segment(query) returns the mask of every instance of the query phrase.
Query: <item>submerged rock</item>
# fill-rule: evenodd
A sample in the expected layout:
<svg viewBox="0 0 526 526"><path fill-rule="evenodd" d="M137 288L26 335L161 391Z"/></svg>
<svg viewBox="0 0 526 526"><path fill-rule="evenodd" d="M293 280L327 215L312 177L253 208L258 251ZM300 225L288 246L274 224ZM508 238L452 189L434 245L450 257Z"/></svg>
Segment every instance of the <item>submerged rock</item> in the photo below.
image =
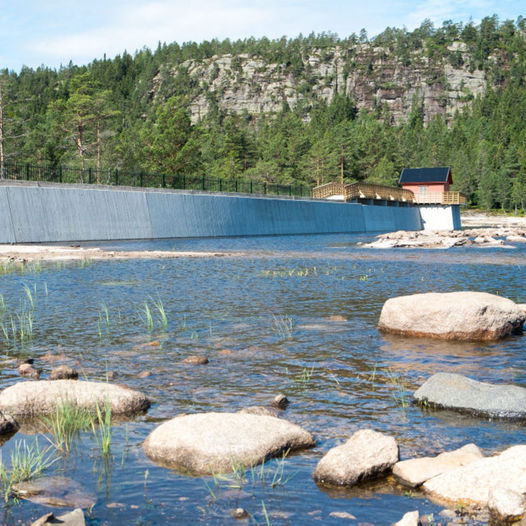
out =
<svg viewBox="0 0 526 526"><path fill-rule="evenodd" d="M407 336L429 337L450 340L496 340L514 333L520 333L526 320L526 314L511 300L487 293L463 291L463 292L418 294L393 298L386 301L382 309L378 326L381 331Z"/></svg>
<svg viewBox="0 0 526 526"><path fill-rule="evenodd" d="M330 450L319 462L313 474L315 480L320 483L326 483L336 485L352 485L377 476L391 469L398 460L399 454L398 446L394 438L385 435L381 433L366 429L355 432L346 443Z"/></svg>
<svg viewBox="0 0 526 526"><path fill-rule="evenodd" d="M19 497L32 502L52 507L91 508L96 502L96 496L87 490L83 485L76 481L66 477L58 476L44 477L29 481L20 482L14 485L13 489Z"/></svg>
<svg viewBox="0 0 526 526"><path fill-rule="evenodd" d="M64 526L85 526L85 520L83 511L79 507L71 512L55 517L53 512L48 513L41 517L36 521L31 524L31 526L43 526L51 524L61 524Z"/></svg>
<svg viewBox="0 0 526 526"><path fill-rule="evenodd" d="M489 501L490 493L495 488L511 490L521 494L526 493L526 445L519 445L509 448L500 454L492 457L487 457L437 476L424 483L423 488L433 497L455 503L461 500L467 505L478 505L487 506Z"/></svg>
<svg viewBox="0 0 526 526"><path fill-rule="evenodd" d="M209 362L208 358L201 356L191 355L193 356L189 356L183 360L183 363L197 365L201 365L208 364Z"/></svg>
<svg viewBox="0 0 526 526"><path fill-rule="evenodd" d="M0 394L0 410L4 410L15 416L22 416L27 417L54 412L59 404L67 403L91 411L95 411L98 405L102 409L108 401L114 415L130 415L145 411L150 405L150 401L144 394L121 385L116 385L103 382L94 382L71 380L56 380L51 381L20 382L5 389Z"/></svg>
<svg viewBox="0 0 526 526"><path fill-rule="evenodd" d="M273 400L271 405L274 407L279 408L277 409L285 410L289 403L289 402L288 398L284 395L282 394L278 394Z"/></svg>
<svg viewBox="0 0 526 526"><path fill-rule="evenodd" d="M419 526L420 522L419 521L419 512L416 510L409 512L405 513L401 520L395 523L394 526Z"/></svg>
<svg viewBox="0 0 526 526"><path fill-rule="evenodd" d="M20 427L17 421L10 415L0 410L0 435L12 433L18 431Z"/></svg>
<svg viewBox="0 0 526 526"><path fill-rule="evenodd" d="M238 466L251 467L285 451L311 447L316 444L312 435L295 424L270 416L236 413L212 413L207 413L179 416L159 426L147 437L143 445L145 452L151 459L164 465L199 474L223 473L231 471Z"/></svg>
<svg viewBox="0 0 526 526"><path fill-rule="evenodd" d="M31 361L31 363L21 363L18 367L18 371L21 376L28 377L35 379L39 379L40 378L41 370L34 368Z"/></svg>
<svg viewBox="0 0 526 526"><path fill-rule="evenodd" d="M393 469L393 474L398 481L407 486L414 487L419 486L428 480L438 475L450 470L470 463L484 457L483 453L480 450L475 444L469 444L451 452L444 452L435 457L426 457L418 458L397 462Z"/></svg>
<svg viewBox="0 0 526 526"><path fill-rule="evenodd" d="M68 379L78 379L78 372L74 369L66 365L61 365L56 367L51 371L49 379L51 380Z"/></svg>
<svg viewBox="0 0 526 526"><path fill-rule="evenodd" d="M496 385L477 381L461 375L452 373L437 373L429 378L413 395L417 402L441 409L451 409L470 414L495 418L526 419L526 389L518 386L510 385Z"/></svg>
<svg viewBox="0 0 526 526"><path fill-rule="evenodd" d="M250 406L242 409L237 412L243 414L263 415L275 417L279 417L280 411L274 407L256 406Z"/></svg>

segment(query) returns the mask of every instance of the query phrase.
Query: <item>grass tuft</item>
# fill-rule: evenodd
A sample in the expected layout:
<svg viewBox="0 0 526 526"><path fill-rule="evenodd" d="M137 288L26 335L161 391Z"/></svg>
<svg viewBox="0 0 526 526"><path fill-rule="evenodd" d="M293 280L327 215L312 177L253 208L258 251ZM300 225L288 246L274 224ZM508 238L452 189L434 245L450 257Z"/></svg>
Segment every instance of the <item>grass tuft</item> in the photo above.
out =
<svg viewBox="0 0 526 526"><path fill-rule="evenodd" d="M6 467L5 463L0 461L0 483L5 502L8 503L11 497L16 497L12 487L18 483L40 477L45 469L51 466L56 459L52 459L47 454L47 449L42 451L36 441L29 446L25 441L17 441L11 453L10 462L10 467Z"/></svg>
<svg viewBox="0 0 526 526"><path fill-rule="evenodd" d="M73 442L78 436L80 431L91 427L91 418L88 411L77 407L66 401L62 401L57 407L54 413L48 417L42 417L42 421L45 425L52 436L51 442L55 449L62 454L69 455Z"/></svg>

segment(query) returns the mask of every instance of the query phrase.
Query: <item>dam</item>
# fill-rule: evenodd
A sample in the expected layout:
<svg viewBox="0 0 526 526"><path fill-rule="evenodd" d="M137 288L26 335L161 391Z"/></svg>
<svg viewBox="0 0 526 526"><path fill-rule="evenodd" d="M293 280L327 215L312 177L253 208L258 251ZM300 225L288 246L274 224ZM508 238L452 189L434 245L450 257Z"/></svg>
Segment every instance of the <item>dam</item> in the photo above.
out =
<svg viewBox="0 0 526 526"><path fill-rule="evenodd" d="M202 192L197 191L80 184L51 183L24 181L3 181L0 185L0 243L58 242L207 237L378 232L399 230L444 229L458 228L460 224L458 206L403 205L396 203L369 204L341 202L303 197L268 196L251 194Z"/></svg>

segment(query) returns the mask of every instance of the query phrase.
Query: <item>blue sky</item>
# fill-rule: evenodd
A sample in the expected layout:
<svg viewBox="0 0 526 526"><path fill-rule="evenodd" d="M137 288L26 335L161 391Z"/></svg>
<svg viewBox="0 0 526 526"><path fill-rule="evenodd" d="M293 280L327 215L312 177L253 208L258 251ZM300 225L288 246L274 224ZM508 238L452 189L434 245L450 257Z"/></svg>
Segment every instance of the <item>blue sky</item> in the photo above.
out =
<svg viewBox="0 0 526 526"><path fill-rule="evenodd" d="M344 37L365 27L370 37L376 35L388 26L414 29L427 17L437 25L448 19L458 22L478 21L485 16L497 14L500 20L515 19L520 15L526 16L525 0L263 0L82 0L0 0L0 67L19 71L22 66L36 67L43 65L54 67L68 64L70 60L77 64L85 64L96 58L112 57L126 50L131 53L145 46L155 48L158 42L179 42L229 38L296 36L300 33L330 31Z"/></svg>

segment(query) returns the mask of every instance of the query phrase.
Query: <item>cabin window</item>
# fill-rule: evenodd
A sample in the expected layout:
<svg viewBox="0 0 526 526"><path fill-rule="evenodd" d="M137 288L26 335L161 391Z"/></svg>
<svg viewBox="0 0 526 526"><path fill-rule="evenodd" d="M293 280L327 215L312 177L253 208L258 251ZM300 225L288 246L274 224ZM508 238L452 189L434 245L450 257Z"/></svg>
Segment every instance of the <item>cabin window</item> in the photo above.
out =
<svg viewBox="0 0 526 526"><path fill-rule="evenodd" d="M419 195L423 195L427 194L427 191L428 187L426 186L420 186L419 189Z"/></svg>

